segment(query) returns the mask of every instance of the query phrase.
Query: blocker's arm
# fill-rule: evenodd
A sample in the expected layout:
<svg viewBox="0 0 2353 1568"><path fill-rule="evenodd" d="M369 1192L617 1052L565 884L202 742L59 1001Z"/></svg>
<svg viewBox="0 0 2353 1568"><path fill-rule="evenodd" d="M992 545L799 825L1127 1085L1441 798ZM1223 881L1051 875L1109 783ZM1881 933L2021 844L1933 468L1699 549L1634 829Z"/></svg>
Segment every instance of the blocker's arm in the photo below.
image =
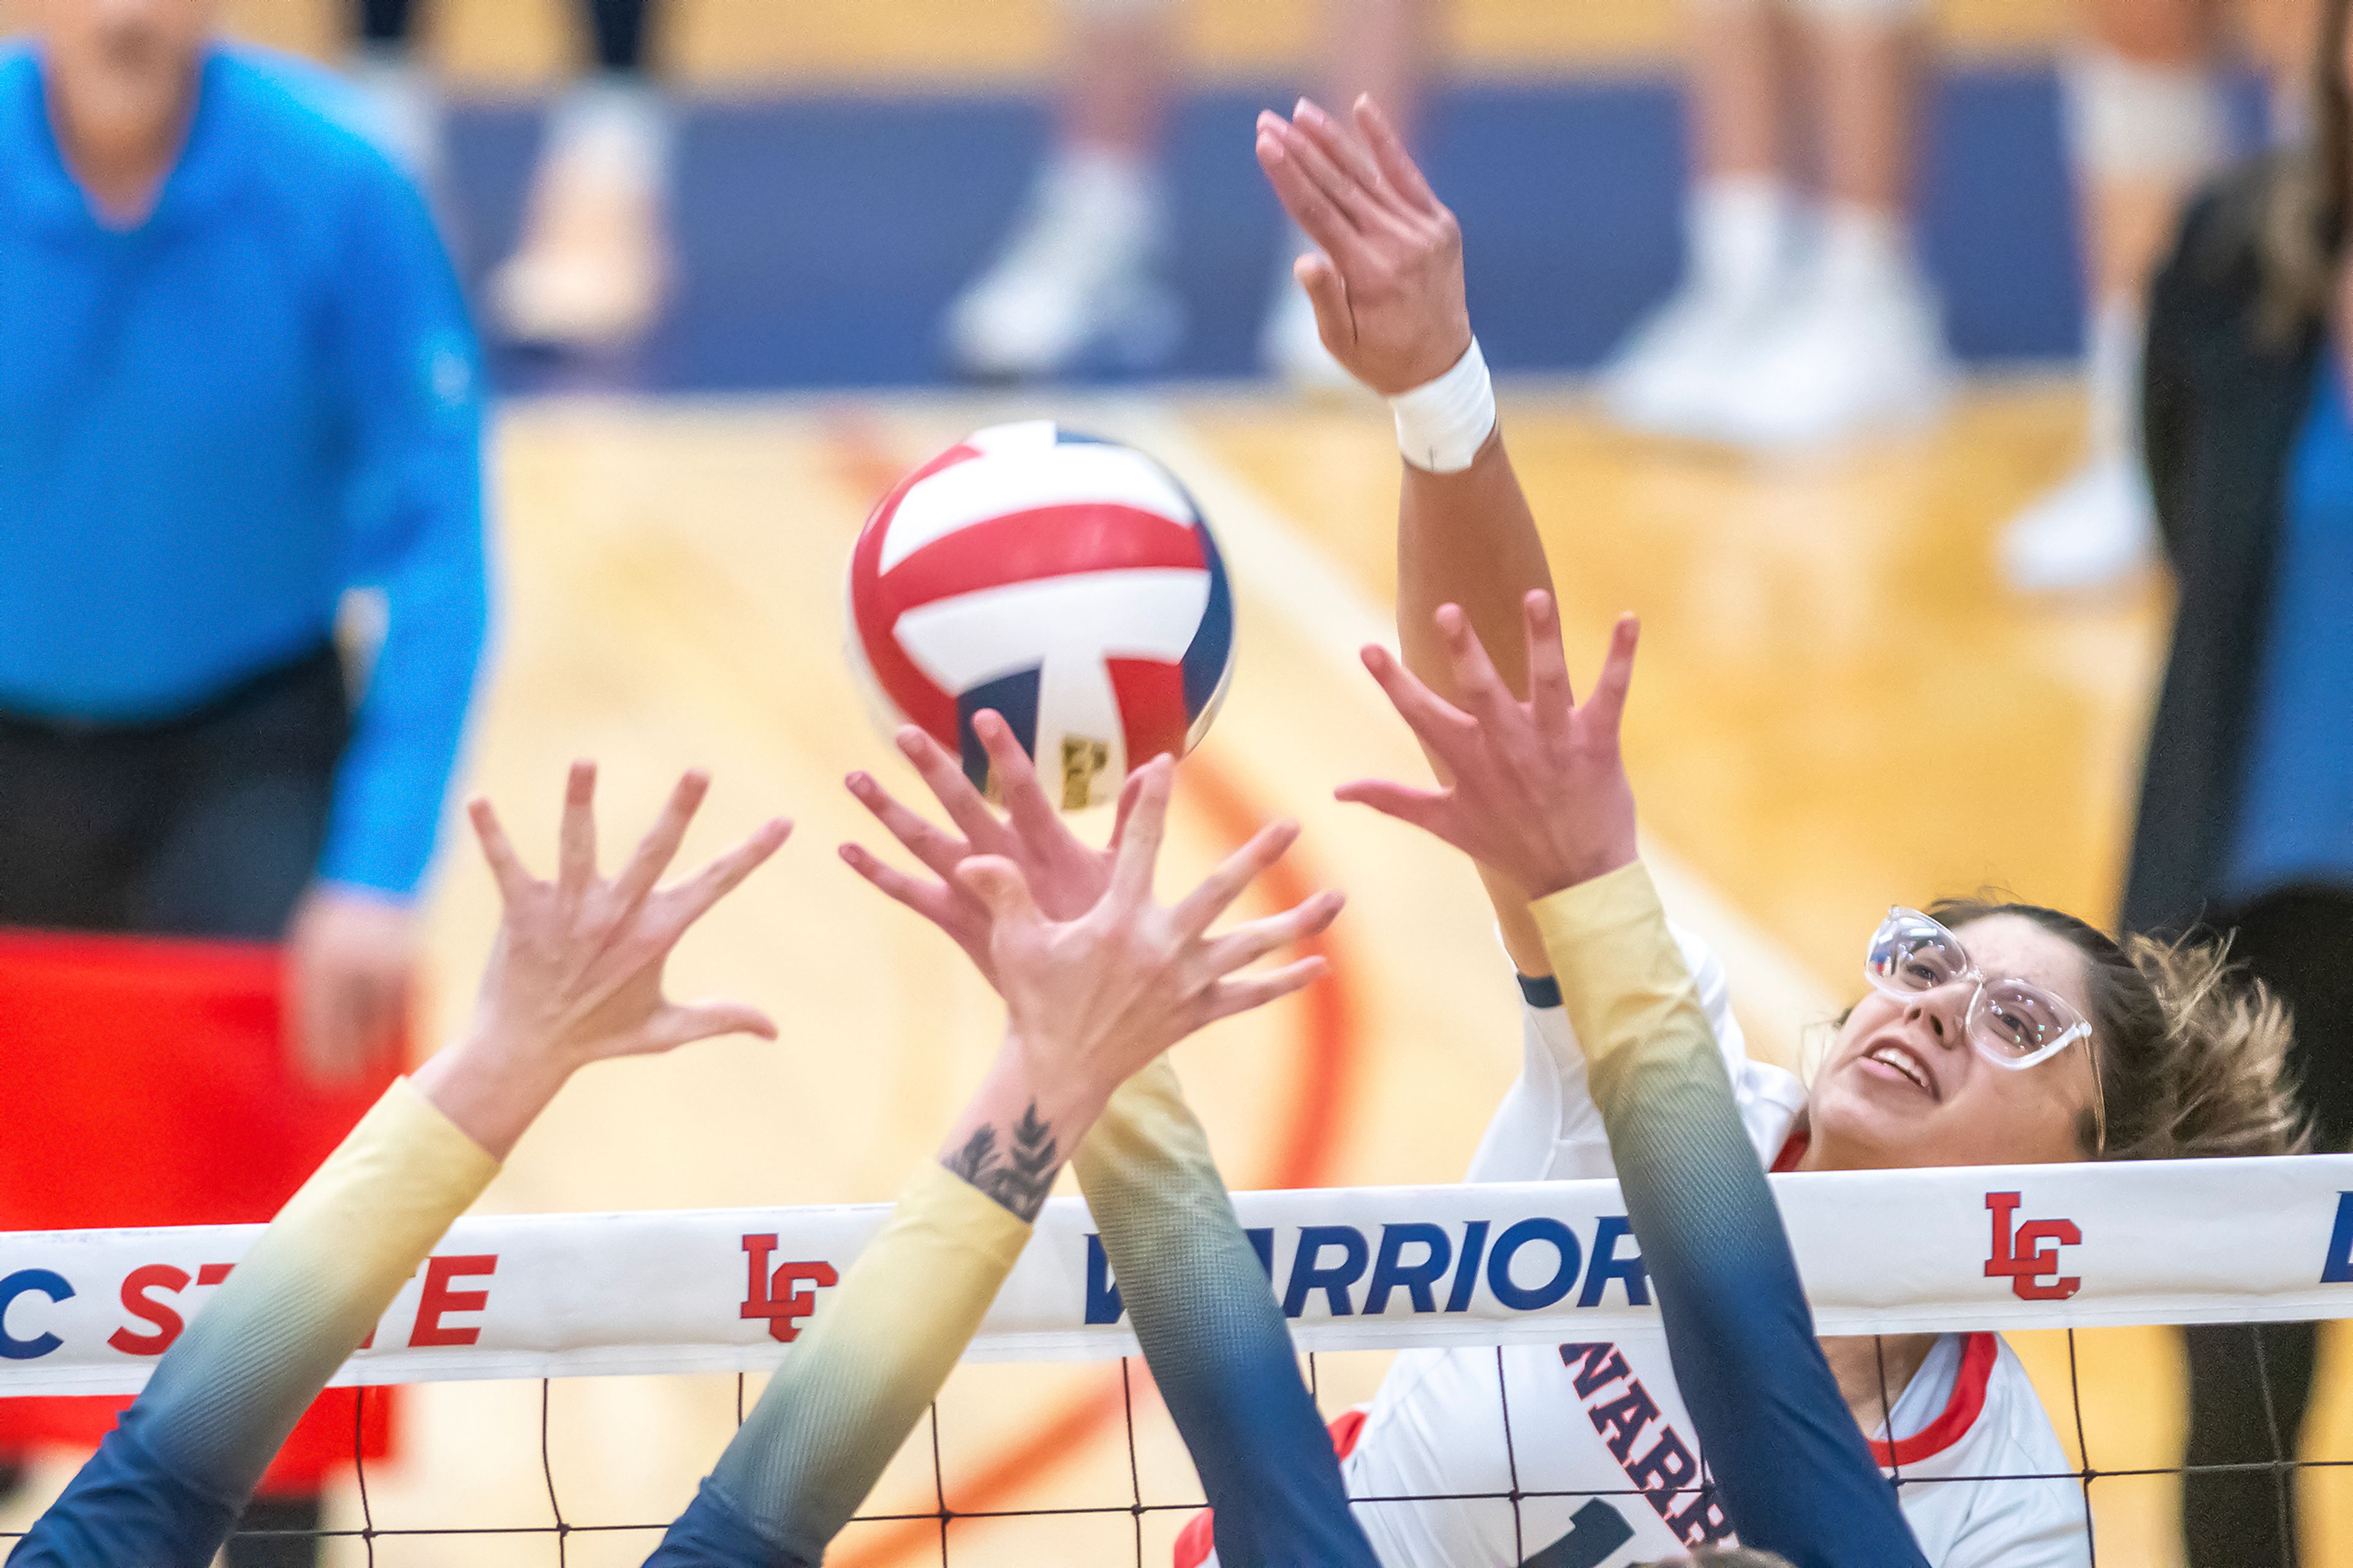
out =
<svg viewBox="0 0 2353 1568"><path fill-rule="evenodd" d="M1735 1102L1723 1059L1644 866L1638 861L1551 895L1533 906L1573 1028L1585 1050L1628 1207L1662 1310L1675 1373L1730 1521L1744 1545L1779 1552L1810 1568L1926 1568L1926 1561L1851 1415L1820 1349L1780 1217Z"/></svg>

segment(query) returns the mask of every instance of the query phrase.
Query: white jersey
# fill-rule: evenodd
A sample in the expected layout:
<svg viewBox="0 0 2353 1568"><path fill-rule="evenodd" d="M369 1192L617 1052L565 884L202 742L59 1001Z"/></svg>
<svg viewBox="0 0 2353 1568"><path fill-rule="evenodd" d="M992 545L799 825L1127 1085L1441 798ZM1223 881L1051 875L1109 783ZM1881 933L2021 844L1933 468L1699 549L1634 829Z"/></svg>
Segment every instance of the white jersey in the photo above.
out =
<svg viewBox="0 0 2353 1568"><path fill-rule="evenodd" d="M1694 1431L1675 1384L1662 1332L1609 1342L1408 1352L1398 1357L1343 1465L1349 1496L1366 1500L1356 1510L1386 1568L1512 1568L1539 1556L1547 1568L1611 1568L1675 1555L1729 1535L1712 1490L1694 1489L1704 1473ZM1899 1479L1903 1510L1928 1562L1937 1568L2082 1568L2090 1562L2084 1496L2022 1365L1995 1334L1945 1335L1894 1405L1894 1444L1874 1443L1883 1468ZM1615 1177L1604 1128L1588 1089L1584 1059L1550 983L1525 983L1525 1066L1491 1122L1466 1179L1476 1182ZM1747 1059L1720 963L1704 944L1679 928L1675 933L1725 1059L1745 1125L1761 1157L1779 1163L1805 1104L1802 1085L1785 1070Z"/></svg>

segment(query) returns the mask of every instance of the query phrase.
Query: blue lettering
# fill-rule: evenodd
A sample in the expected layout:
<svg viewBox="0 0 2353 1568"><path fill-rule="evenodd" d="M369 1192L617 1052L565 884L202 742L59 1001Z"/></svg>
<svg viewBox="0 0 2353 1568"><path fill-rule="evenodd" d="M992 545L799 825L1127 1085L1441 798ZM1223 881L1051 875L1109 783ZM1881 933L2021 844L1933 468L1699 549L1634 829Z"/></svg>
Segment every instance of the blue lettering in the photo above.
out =
<svg viewBox="0 0 2353 1568"><path fill-rule="evenodd" d="M1459 1262L1445 1310L1449 1313L1459 1313L1468 1310L1476 1287L1479 1268L1490 1226L1490 1221L1481 1219L1468 1222Z"/></svg>
<svg viewBox="0 0 2353 1568"><path fill-rule="evenodd" d="M1445 1273L1453 1255L1451 1242L1442 1227L1427 1222L1384 1226L1363 1310L1367 1316L1382 1313L1393 1289L1401 1286L1408 1290L1416 1313L1430 1313L1436 1310L1432 1286ZM1401 1261L1404 1247L1418 1242L1428 1249L1425 1258L1409 1266Z"/></svg>
<svg viewBox="0 0 2353 1568"><path fill-rule="evenodd" d="M2321 1277L2321 1283L2353 1283L2353 1192L2340 1193L2333 1230Z"/></svg>
<svg viewBox="0 0 2353 1568"><path fill-rule="evenodd" d="M1352 1309L1345 1290L1365 1273L1370 1253L1363 1235L1351 1226L1324 1226L1303 1227L1282 1310L1287 1317L1300 1317L1310 1291L1324 1289L1332 1316L1350 1315ZM1338 1263L1328 1268L1320 1264L1319 1256L1325 1247L1338 1247L1343 1254Z"/></svg>
<svg viewBox="0 0 2353 1568"><path fill-rule="evenodd" d="M1274 1231L1270 1227L1247 1229L1245 1234L1258 1258L1264 1273L1271 1284L1274 1276L1273 1247Z"/></svg>
<svg viewBox="0 0 2353 1568"><path fill-rule="evenodd" d="M27 1341L10 1336L5 1327L6 1312L19 1296L37 1291L55 1303L74 1298L76 1290L64 1278L48 1269L30 1268L0 1279L0 1358L14 1360L38 1359L54 1352L64 1342L55 1333L44 1332Z"/></svg>
<svg viewBox="0 0 2353 1568"><path fill-rule="evenodd" d="M1118 1286L1113 1279L1106 1253L1099 1235L1091 1232L1087 1237L1087 1250L1084 1322L1090 1325L1109 1324L1118 1321L1124 1312L1124 1304Z"/></svg>
<svg viewBox="0 0 2353 1568"><path fill-rule="evenodd" d="M1630 1220L1623 1216L1603 1216L1598 1221L1591 1262L1577 1305L1587 1308L1599 1305L1607 1282L1615 1279L1623 1284L1629 1304L1647 1307L1651 1300L1646 1270L1639 1255L1621 1258L1617 1254L1618 1243L1632 1235Z"/></svg>
<svg viewBox="0 0 2353 1568"><path fill-rule="evenodd" d="M1575 1286L1583 1253L1575 1234L1565 1225L1551 1217L1538 1216L1519 1221L1502 1232L1487 1262L1487 1279L1491 1291L1503 1305L1515 1310L1535 1310L1556 1304ZM1513 1280L1509 1267L1518 1249L1536 1240L1549 1243L1557 1252L1554 1275L1541 1285L1523 1288Z"/></svg>

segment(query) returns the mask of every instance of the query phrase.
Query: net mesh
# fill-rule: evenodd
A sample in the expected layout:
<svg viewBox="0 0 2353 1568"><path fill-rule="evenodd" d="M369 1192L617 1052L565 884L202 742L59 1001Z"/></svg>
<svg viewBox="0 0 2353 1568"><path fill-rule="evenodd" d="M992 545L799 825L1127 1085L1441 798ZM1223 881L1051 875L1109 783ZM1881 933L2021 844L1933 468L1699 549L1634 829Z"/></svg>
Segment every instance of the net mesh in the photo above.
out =
<svg viewBox="0 0 2353 1568"><path fill-rule="evenodd" d="M710 1433L684 1440L677 1411L688 1404L739 1425L759 1388L756 1375L428 1384L406 1459L368 1460L360 1436L369 1390L354 1411L352 1465L315 1531L272 1521L242 1531L230 1563L364 1564L548 1563L575 1568L640 1563L716 1451ZM1177 1535L1203 1507L1199 1491L1141 1360L1109 1368L961 1367L828 1559L857 1568L938 1561L944 1568L1049 1560L1168 1568ZM2014 1336L2074 1468L2056 1473L2079 1492L2094 1563L2160 1563L2179 1560L2178 1510L2183 1484L2226 1482L2232 1518L2259 1509L2273 1537L2231 1558L2250 1567L2333 1561L2353 1515L2353 1447L2325 1391L2296 1446L2303 1365L2275 1366L2284 1325L2201 1329L2254 1376L2237 1394L2257 1451L2182 1463L2179 1340L2172 1330L2049 1330ZM1359 1510L1467 1501L1509 1510L1514 1562L1548 1568L1598 1568L1625 1561L1622 1534L1598 1528L1578 1542L1591 1512L1574 1511L1567 1535L1527 1517L1540 1500L1650 1506L1657 1488L1550 1489L1524 1483L1511 1387L1502 1350L1493 1352L1510 1484L1502 1490L1355 1496ZM1366 1401L1392 1358L1382 1352L1303 1354L1301 1370L1329 1416ZM659 1471L676 1501L630 1511L608 1479L636 1463ZM1899 1461L1890 1479L1897 1488L2050 1481L2050 1472L1909 1475ZM1 1538L21 1536L37 1500L21 1497ZM1884 1384L1888 1342L1873 1341ZM464 1452L436 1458L445 1442Z"/></svg>

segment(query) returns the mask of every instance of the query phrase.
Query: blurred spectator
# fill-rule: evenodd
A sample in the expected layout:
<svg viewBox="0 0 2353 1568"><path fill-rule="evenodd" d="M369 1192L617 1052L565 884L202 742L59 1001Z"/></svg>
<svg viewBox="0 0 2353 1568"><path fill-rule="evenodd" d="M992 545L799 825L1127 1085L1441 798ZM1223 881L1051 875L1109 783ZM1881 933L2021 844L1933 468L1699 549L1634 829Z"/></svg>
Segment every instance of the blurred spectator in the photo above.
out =
<svg viewBox="0 0 2353 1568"><path fill-rule="evenodd" d="M2001 562L2006 579L2021 592L2059 592L2101 587L2140 570L2155 554L2156 527L2138 451L2140 362L2148 278L2177 225L2185 195L2223 164L2231 151L2230 118L2216 67L2216 0L2089 0L2087 45L2065 68L2067 145L2077 180L2091 309L2084 364L2089 412L2087 458L2075 472L2015 519L2002 539Z"/></svg>
<svg viewBox="0 0 2353 1568"><path fill-rule="evenodd" d="M579 0L585 30L593 39L597 70L572 87L553 110L531 188L518 249L492 274L487 300L500 331L519 343L572 349L617 348L639 339L654 321L666 298L672 269L666 220L672 134L670 112L644 67L652 0ZM438 190L443 172L439 99L410 44L417 0L357 0L360 36L351 74L369 100L380 139L430 192Z"/></svg>
<svg viewBox="0 0 2353 1568"><path fill-rule="evenodd" d="M944 327L948 357L961 374L990 380L1050 377L1087 363L1145 370L1165 362L1180 344L1186 326L1181 306L1165 279L1171 214L1158 163L1175 69L1166 0L1063 0L1071 31L1061 125L1021 215L996 258L953 303ZM1409 132L1416 120L1434 18L1434 0L1324 0L1328 102L1337 107L1369 90ZM1291 263L1310 247L1294 230L1287 236L1260 339L1265 368L1305 386L1335 388L1353 384L1322 346L1305 295L1293 283Z"/></svg>
<svg viewBox="0 0 2353 1568"><path fill-rule="evenodd" d="M1951 378L1937 303L1915 255L1908 210L1925 33L1923 0L1692 0L1689 90L1695 165L1688 205L1686 275L1679 290L1632 333L1604 376L1606 405L1621 424L1647 433L1777 449L1810 447L1882 428L1920 425L1940 409Z"/></svg>
<svg viewBox="0 0 2353 1568"><path fill-rule="evenodd" d="M0 53L0 924L287 942L292 1042L314 1077L331 1080L381 1058L400 1037L417 960L414 899L430 857L485 631L478 353L451 269L411 184L328 110L347 89L299 66L213 43L210 0L40 0L36 49ZM354 719L333 630L345 589L361 584L381 592L384 637ZM238 1543L233 1568L309 1558L300 1539ZM316 1497L278 1504L269 1528L315 1528Z"/></svg>
<svg viewBox="0 0 2353 1568"><path fill-rule="evenodd" d="M2225 179L2194 204L2151 289L2146 348L2144 440L2158 529L2180 590L2173 638L2148 747L2124 911L2128 927L2161 932L2204 922L2237 931L2235 954L2295 1010L2294 1066L2321 1150L2353 1142L2353 405L2348 399L2353 272L2347 226L2353 197L2353 116L2346 0L2324 0L2306 131L2297 145ZM2315 1369L2313 1324L2191 1328L2189 1464L2263 1466L2295 1457ZM2185 1476L2182 1515L2189 1568L2296 1561L2288 1473L2256 1468Z"/></svg>

